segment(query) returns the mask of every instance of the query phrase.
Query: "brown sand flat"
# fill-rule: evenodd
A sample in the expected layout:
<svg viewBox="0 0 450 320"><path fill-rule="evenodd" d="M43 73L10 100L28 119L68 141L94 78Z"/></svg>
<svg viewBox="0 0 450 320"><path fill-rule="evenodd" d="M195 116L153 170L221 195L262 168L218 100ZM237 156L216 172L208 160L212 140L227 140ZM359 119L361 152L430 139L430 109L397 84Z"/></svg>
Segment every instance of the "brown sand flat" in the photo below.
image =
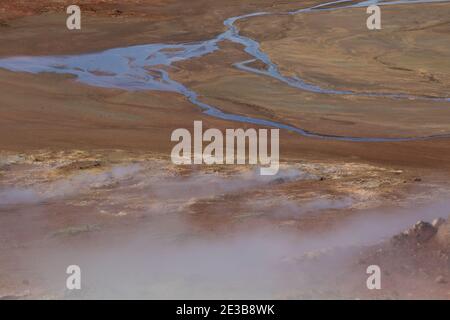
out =
<svg viewBox="0 0 450 320"><path fill-rule="evenodd" d="M51 74L39 75L17 74L5 71L0 71L2 75L0 88L2 98L1 111L1 149L18 151L42 149L71 149L75 148L90 149L113 149L146 150L169 154L171 149L170 136L174 129L185 126L191 127L194 120L200 120L215 127L223 125L216 120L202 115L197 108L178 95L167 93L147 92L129 93L125 91L95 88L80 84L64 76ZM171 117L170 115L180 114L180 117Z"/></svg>
<svg viewBox="0 0 450 320"><path fill-rule="evenodd" d="M268 119L290 124L312 132L334 135L376 137L416 137L439 134L450 132L448 120L450 110L445 103L363 97L325 95L306 92L292 88L274 79L248 74L231 66L235 61L244 61L249 58L233 45L223 44L224 51L215 53L202 58L179 63L180 68L172 72L172 77L194 89L202 95L202 100L218 107L224 111ZM301 137L294 133L282 132L283 156L296 155L303 157L315 154L321 158L344 158L350 156L359 160L387 163L394 165L410 165L418 167L448 168L449 148L447 139L396 143L364 143L329 141ZM219 68L219 73L211 72Z"/></svg>
<svg viewBox="0 0 450 320"><path fill-rule="evenodd" d="M388 6L382 8L382 30L369 33L364 22L366 18L365 8L345 9L328 12L317 12L292 16L278 16L274 18L257 17L240 22L242 33L262 42L262 48L282 70L286 74L296 75L309 82L327 88L362 92L407 93L426 96L448 97L450 86L449 42L450 21L448 15L449 3Z"/></svg>
<svg viewBox="0 0 450 320"><path fill-rule="evenodd" d="M238 15L258 11L283 11L292 8L304 7L321 2L317 0L310 0L302 2L302 4L269 0L245 0L215 1L212 8L210 0L193 0L187 5L185 0L141 0L109 1L87 0L78 2L82 11L82 29L75 32L67 30L66 25L67 15L65 11L66 6L73 3L69 1L53 1L49 0L32 2L26 1L21 2L2 0L0 4L0 42L6 41L9 45L0 47L0 56L69 54L90 52L125 46L154 43L173 43L197 41L210 39L224 31L223 21L227 18Z"/></svg>

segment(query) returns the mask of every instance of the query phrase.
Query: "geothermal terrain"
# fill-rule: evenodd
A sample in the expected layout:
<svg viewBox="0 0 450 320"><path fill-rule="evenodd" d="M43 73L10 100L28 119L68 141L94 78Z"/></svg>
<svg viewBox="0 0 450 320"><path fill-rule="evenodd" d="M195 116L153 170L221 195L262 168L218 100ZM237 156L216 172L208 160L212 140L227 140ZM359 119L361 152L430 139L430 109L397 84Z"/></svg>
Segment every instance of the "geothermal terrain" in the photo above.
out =
<svg viewBox="0 0 450 320"><path fill-rule="evenodd" d="M82 10L82 30L67 30L65 9L72 1L0 1L0 210L0 299L83 299L106 298L168 299L172 298L335 299L450 299L450 17L450 1L342 1L326 4L325 0L309 1L238 0L225 1L181 0L77 1ZM174 165L171 160L171 133L178 128L192 129L195 120L202 120L204 128L280 128L280 170L276 176L261 176L257 165ZM382 30L371 31L366 28L366 9L369 3L381 4ZM66 290L66 267L75 264L82 268L82 291ZM381 290L368 290L366 269L373 264L381 268Z"/></svg>

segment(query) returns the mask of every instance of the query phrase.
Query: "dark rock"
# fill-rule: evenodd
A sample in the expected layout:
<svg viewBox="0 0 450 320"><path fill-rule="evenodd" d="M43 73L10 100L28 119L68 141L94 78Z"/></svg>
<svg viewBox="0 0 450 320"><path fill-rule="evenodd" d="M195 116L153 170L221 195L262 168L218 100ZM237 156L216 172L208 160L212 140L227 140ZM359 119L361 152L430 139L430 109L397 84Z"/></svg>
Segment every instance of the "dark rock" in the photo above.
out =
<svg viewBox="0 0 450 320"><path fill-rule="evenodd" d="M274 180L269 183L269 185L277 185L282 184L288 181L287 180L287 179L282 178L278 178Z"/></svg>
<svg viewBox="0 0 450 320"><path fill-rule="evenodd" d="M391 241L394 245L411 244L420 245L430 240L437 232L437 228L434 227L429 223L423 221L419 221L411 228L405 231L400 234L393 237Z"/></svg>
<svg viewBox="0 0 450 320"><path fill-rule="evenodd" d="M111 14L113 16L119 16L123 14L123 11L122 11L118 9L114 9Z"/></svg>
<svg viewBox="0 0 450 320"><path fill-rule="evenodd" d="M415 238L418 243L422 243L426 242L432 238L436 233L437 229L433 227L430 223L420 221L416 223L412 229L410 229L410 235L411 235Z"/></svg>

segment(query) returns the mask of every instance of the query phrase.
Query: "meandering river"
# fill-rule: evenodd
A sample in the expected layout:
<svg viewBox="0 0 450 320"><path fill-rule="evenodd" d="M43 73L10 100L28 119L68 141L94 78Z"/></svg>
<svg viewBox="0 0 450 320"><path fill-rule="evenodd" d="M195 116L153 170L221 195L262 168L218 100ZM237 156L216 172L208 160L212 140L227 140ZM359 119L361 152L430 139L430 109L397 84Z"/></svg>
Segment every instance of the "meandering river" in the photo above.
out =
<svg viewBox="0 0 450 320"><path fill-rule="evenodd" d="M450 0L407 0L382 2L377 0L365 1L349 4L349 0L339 0L325 3L308 8L282 13L259 12L230 18L224 21L227 30L213 39L200 42L177 44L151 44L112 49L96 53L77 55L28 57L13 57L0 59L0 67L11 71L20 72L36 73L49 72L75 75L80 82L94 86L127 90L154 90L175 92L184 96L192 103L201 108L204 113L210 116L226 120L278 128L291 131L306 137L347 141L372 142L390 142L433 139L434 138L450 138L450 133L419 137L386 138L380 137L360 137L329 135L312 132L286 124L269 120L226 113L214 106L202 102L197 93L181 83L171 79L167 70L176 62L200 57L219 50L219 43L227 40L242 45L245 52L252 56L251 60L234 63L235 67L243 71L273 78L295 88L321 94L375 96L396 99L417 99L435 101L446 103L450 102L449 97L435 98L408 95L403 93L393 94L385 93L358 93L350 91L332 90L308 83L297 77L290 77L283 75L276 64L272 62L269 56L262 51L258 42L248 37L242 36L235 24L239 20L247 19L257 16L280 14L288 15L305 14L319 10L326 11L367 6L371 4L386 5L437 2L446 2ZM248 64L255 61L260 61L266 65L266 69L254 69Z"/></svg>

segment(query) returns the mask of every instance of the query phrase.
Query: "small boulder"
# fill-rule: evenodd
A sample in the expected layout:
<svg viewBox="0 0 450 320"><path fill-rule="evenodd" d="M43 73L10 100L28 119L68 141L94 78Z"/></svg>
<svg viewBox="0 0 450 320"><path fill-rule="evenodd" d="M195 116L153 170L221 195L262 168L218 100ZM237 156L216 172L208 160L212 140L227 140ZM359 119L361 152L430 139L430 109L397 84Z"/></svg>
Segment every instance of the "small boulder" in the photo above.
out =
<svg viewBox="0 0 450 320"><path fill-rule="evenodd" d="M429 223L422 221L418 221L413 227L410 233L416 240L418 243L422 243L426 242L432 238L436 233L437 231L438 230Z"/></svg>
<svg viewBox="0 0 450 320"><path fill-rule="evenodd" d="M392 241L394 245L400 245L409 243L410 244L422 244L426 242L432 238L437 233L437 229L429 223L422 221L418 221L413 227L393 237Z"/></svg>

